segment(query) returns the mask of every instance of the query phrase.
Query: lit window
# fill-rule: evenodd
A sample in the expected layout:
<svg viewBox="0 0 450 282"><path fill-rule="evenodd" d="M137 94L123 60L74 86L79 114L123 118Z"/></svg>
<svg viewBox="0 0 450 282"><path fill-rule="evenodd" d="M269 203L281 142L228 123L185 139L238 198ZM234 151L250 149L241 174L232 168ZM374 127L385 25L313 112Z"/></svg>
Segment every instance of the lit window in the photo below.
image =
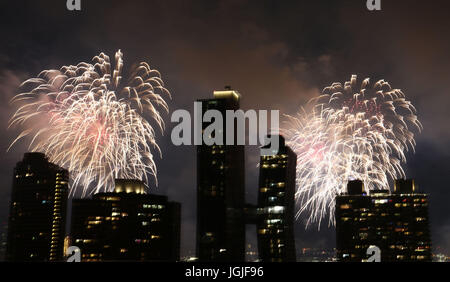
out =
<svg viewBox="0 0 450 282"><path fill-rule="evenodd" d="M388 203L388 199L376 199L374 200L375 204L383 204Z"/></svg>

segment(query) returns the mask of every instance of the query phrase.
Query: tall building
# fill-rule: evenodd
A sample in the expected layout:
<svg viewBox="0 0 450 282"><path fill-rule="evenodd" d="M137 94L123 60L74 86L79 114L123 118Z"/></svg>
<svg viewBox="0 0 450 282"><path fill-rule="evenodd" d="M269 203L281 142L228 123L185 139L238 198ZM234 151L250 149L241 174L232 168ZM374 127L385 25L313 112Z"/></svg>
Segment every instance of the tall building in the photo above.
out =
<svg viewBox="0 0 450 282"><path fill-rule="evenodd" d="M74 199L72 204L71 240L73 245L80 248L82 261L178 261L180 246L180 203L170 202L166 196L146 194L144 184L138 180L126 180L118 179L115 183L115 192L99 193L93 195L92 199Z"/></svg>
<svg viewBox="0 0 450 282"><path fill-rule="evenodd" d="M279 262L296 261L295 241L294 231L295 183L297 158L295 153L286 145L283 137L279 135L279 150L273 155L261 155L260 160L259 192L258 195L258 216L257 227L258 249L259 257L261 261L274 262Z"/></svg>
<svg viewBox="0 0 450 282"><path fill-rule="evenodd" d="M367 249L372 245L377 246L381 251L381 261L389 262L396 261L431 261L431 244L428 215L428 195L417 191L414 180L396 180L393 194L386 190L373 191L368 195L364 193L363 183L357 180L349 182L347 192L336 197L336 230L337 256L339 261L348 261L359 262L368 260Z"/></svg>
<svg viewBox="0 0 450 282"><path fill-rule="evenodd" d="M45 155L41 153L25 153L23 160L18 162L14 170L8 230L6 261L60 261L63 257L63 247L64 243L69 172L49 162Z"/></svg>
<svg viewBox="0 0 450 282"><path fill-rule="evenodd" d="M245 200L245 180L244 176L245 160L244 145L205 145L202 140L202 145L197 145L197 255L200 261L245 261L245 222L243 209ZM239 110L240 93L229 89L223 91L214 91L214 99L199 100L202 104L202 115L208 110L217 110L225 117L226 110ZM210 123L202 122L202 132ZM223 134L223 140L226 141L226 130ZM234 128L236 134L236 125Z"/></svg>

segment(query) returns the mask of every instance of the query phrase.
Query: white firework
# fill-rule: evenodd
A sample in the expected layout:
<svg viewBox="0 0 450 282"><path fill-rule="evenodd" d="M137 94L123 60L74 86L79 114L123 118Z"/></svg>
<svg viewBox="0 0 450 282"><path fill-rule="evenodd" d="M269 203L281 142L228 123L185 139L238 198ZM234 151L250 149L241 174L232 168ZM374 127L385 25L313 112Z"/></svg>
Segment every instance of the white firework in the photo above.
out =
<svg viewBox="0 0 450 282"><path fill-rule="evenodd" d="M92 64L83 62L76 65L64 66L59 70L44 70L35 78L28 79L20 86L30 91L16 95L11 101L19 107L10 120L9 126L20 126L23 130L13 142L10 147L18 140L30 135L29 150L46 153L50 161L68 169L71 176L71 194L81 188L83 197L93 193L114 190L114 178L140 179L147 182L149 174L156 180L157 169L153 157L153 150L162 155L155 139L155 131L152 124L156 124L162 133L164 126L162 114L169 111L163 96L171 97L169 91L165 88L159 72L143 61L132 70L129 79L125 81L122 76L123 63L121 50L115 53L115 65L112 69L109 57L103 53L93 58Z"/></svg>

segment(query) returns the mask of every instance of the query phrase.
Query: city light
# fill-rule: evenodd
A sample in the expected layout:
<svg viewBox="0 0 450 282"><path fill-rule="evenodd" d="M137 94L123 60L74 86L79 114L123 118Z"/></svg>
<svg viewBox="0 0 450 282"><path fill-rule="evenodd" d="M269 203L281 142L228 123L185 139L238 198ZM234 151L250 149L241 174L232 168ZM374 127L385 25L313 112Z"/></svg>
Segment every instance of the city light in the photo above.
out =
<svg viewBox="0 0 450 282"><path fill-rule="evenodd" d="M44 70L37 77L26 80L21 86L25 91L12 98L12 103L19 108L10 119L9 127L18 126L23 129L16 139L11 143L10 148L20 139L31 136L27 142L31 151L43 152L49 157L50 161L68 169L71 174L71 195L75 194L77 189L81 189L83 197L101 191L113 191L115 178L148 180L149 174L156 180L157 169L154 160L154 154L162 155L156 140L154 123L160 131L164 130L163 112L168 112L168 106L164 99L170 97L169 91L165 88L159 72L143 61L135 67L128 78L123 77L123 55L120 50L115 53L115 65L111 66L110 57L103 53L94 57L92 63L81 62L76 65L64 66L59 70Z"/></svg>

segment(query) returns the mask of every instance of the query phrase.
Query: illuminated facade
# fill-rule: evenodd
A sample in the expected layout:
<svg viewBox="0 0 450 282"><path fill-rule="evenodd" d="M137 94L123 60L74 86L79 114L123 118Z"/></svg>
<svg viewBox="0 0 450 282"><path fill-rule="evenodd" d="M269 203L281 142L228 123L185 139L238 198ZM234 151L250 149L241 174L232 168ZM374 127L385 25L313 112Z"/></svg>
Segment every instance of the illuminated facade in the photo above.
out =
<svg viewBox="0 0 450 282"><path fill-rule="evenodd" d="M243 209L245 200L245 183L244 172L245 158L244 145L215 145L209 146L204 144L197 147L197 255L200 261L245 261L245 222ZM202 104L203 113L208 110L219 110L225 117L225 110L239 110L239 104L240 94L227 88L226 91L214 91L214 99L199 100ZM202 130L210 124L202 122ZM226 132L222 132L226 141Z"/></svg>
<svg viewBox="0 0 450 282"><path fill-rule="evenodd" d="M375 191L368 195L363 193L362 181L350 181L348 185L348 193L336 197L336 220L337 256L339 261L352 261L357 262L366 261L368 257L366 253L368 247L372 245L378 246L381 251L381 261L389 262L396 261L431 261L431 245L428 216L428 194L418 193L413 180L396 180L393 194L386 190Z"/></svg>
<svg viewBox="0 0 450 282"><path fill-rule="evenodd" d="M0 234L0 262L5 261L6 250L7 240L7 220L4 225L5 227L1 226L4 228Z"/></svg>
<svg viewBox="0 0 450 282"><path fill-rule="evenodd" d="M71 237L72 245L79 247L81 251L81 259L86 262L91 261L178 261L180 244L180 204L168 201L166 196L146 194L144 183L134 180L116 180L115 192L94 194L92 199L74 199L72 207L72 222Z"/></svg>
<svg viewBox="0 0 450 282"><path fill-rule="evenodd" d="M14 169L13 186L12 190L6 254L6 260L11 261L61 261L63 257L68 187L69 172L49 162L45 155L41 153L26 153L22 161L18 163Z"/></svg>
<svg viewBox="0 0 450 282"><path fill-rule="evenodd" d="M261 155L260 162L260 173L259 180L257 233L258 243L258 251L260 260L266 262L279 262L296 261L295 243L294 236L294 203L296 166L297 160L295 153L285 145L284 137L279 136L279 151L272 155Z"/></svg>

